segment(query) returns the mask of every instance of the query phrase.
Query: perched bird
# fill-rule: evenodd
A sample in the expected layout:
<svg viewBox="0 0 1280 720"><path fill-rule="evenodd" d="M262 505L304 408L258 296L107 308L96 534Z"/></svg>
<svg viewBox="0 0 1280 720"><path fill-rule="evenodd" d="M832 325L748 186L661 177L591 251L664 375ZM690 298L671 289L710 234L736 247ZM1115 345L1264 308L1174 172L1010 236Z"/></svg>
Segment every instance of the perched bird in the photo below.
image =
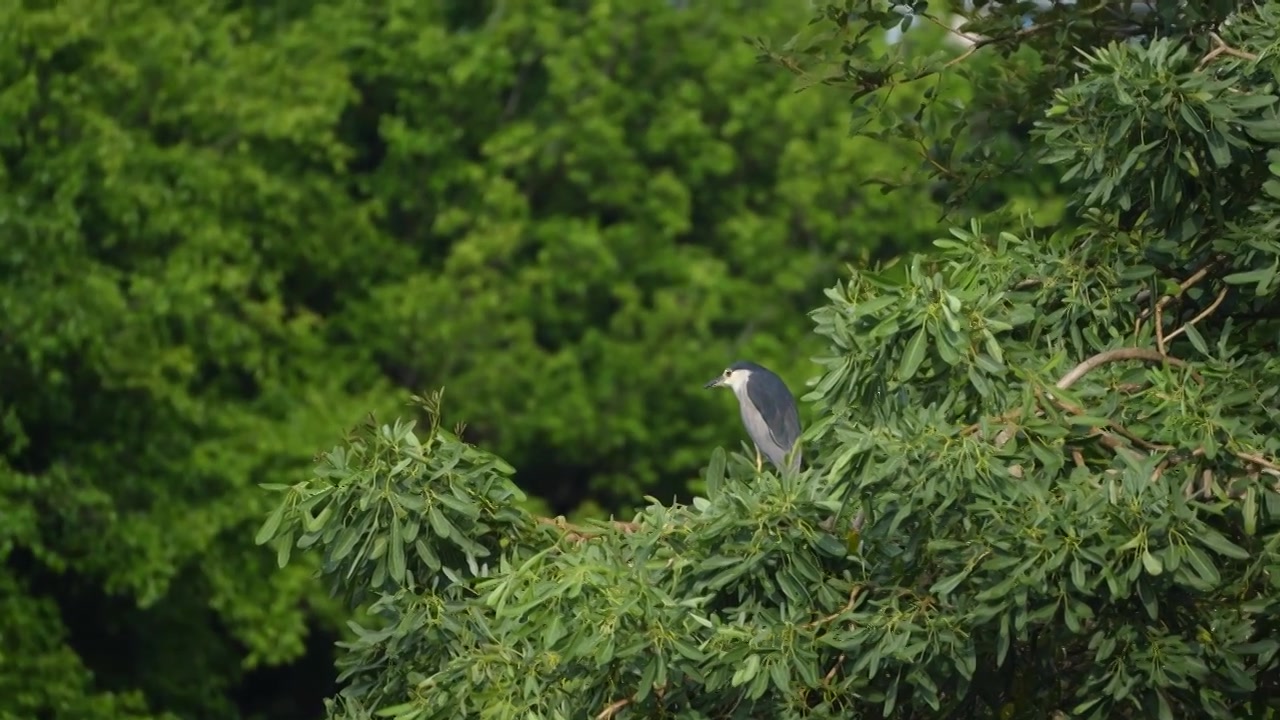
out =
<svg viewBox="0 0 1280 720"><path fill-rule="evenodd" d="M739 361L728 367L718 376L705 384L704 388L730 387L738 400L743 423L757 450L757 472L762 468L761 452L777 469L782 470L801 433L796 401L784 382L777 374L755 363ZM790 460L790 468L799 469L802 454L798 448Z"/></svg>

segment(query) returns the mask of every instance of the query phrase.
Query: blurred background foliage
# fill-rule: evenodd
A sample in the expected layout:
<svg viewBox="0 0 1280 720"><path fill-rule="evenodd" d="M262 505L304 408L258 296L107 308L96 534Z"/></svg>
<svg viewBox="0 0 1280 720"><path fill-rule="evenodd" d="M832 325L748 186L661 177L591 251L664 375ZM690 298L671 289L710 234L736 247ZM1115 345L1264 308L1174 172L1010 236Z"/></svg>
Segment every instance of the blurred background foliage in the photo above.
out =
<svg viewBox="0 0 1280 720"><path fill-rule="evenodd" d="M893 256L931 239L952 195L945 180L884 194L929 161L932 143L849 136L847 105L838 93L796 92L793 80L761 64L744 35L786 38L809 19L809 7L786 0L724 0L720 2L293 0L272 3L0 0L0 718L314 718L333 686L332 651L344 619L302 562L282 571L251 539L270 499L256 484L305 478L313 455L368 412L402 412L407 391L445 385L451 422L467 421L465 438L510 461L541 512L596 515L636 504L643 494L682 496L712 449L744 441L731 400L700 385L734 359L750 358L778 370L800 395L819 343L806 316L849 264ZM924 92L948 92L957 104L981 101L978 84L897 91L883 111L886 118L911 117ZM1023 183L980 201L987 210L1053 206L1052 187ZM945 32L923 27L902 42L939 46ZM1016 145L1020 128L991 128L992 137Z"/></svg>

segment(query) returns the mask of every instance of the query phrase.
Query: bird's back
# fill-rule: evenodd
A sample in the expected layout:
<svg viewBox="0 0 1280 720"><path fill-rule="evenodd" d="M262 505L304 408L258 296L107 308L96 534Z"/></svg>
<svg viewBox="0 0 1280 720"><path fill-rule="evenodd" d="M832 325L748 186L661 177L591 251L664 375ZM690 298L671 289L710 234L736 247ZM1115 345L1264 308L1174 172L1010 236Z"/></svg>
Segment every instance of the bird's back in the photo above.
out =
<svg viewBox="0 0 1280 720"><path fill-rule="evenodd" d="M758 413L760 420L748 417L749 412L744 406L743 419L748 428L755 423L763 425L752 436L758 432L764 436L765 443L753 437L762 451L776 467L782 468L785 463L785 457L793 448L801 434L798 410L794 397L780 377L764 368L754 371L747 389L753 407ZM798 468L801 454L798 450L792 458L792 466Z"/></svg>

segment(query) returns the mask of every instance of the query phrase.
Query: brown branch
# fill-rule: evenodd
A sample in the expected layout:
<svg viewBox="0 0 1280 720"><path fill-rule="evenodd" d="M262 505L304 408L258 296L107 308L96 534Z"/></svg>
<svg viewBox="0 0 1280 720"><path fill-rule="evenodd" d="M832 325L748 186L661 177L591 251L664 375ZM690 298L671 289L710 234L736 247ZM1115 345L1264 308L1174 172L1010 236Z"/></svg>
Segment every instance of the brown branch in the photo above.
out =
<svg viewBox="0 0 1280 720"><path fill-rule="evenodd" d="M1166 451L1174 449L1173 446L1164 445L1150 442L1133 433L1111 419L1106 418L1107 427L1114 432L1126 438L1136 445L1152 451ZM1083 416L1088 414L1085 409L1050 395L1049 399L1060 408L1069 413L1079 416ZM1116 451L1122 447L1122 443L1098 428L1094 428L1094 434L1101 435L1103 444Z"/></svg>
<svg viewBox="0 0 1280 720"><path fill-rule="evenodd" d="M618 712L631 703L630 698L625 698L616 701L605 707L601 712L596 715L596 720L609 720Z"/></svg>
<svg viewBox="0 0 1280 720"><path fill-rule="evenodd" d="M846 658L846 654L841 654L837 659L833 665L825 675L823 679L823 684L830 684L836 673Z"/></svg>
<svg viewBox="0 0 1280 720"><path fill-rule="evenodd" d="M1249 61L1257 61L1260 57L1253 53L1235 48L1229 45L1215 32L1210 32L1209 34L1215 46L1200 60L1197 66L1197 70L1202 69L1213 60L1222 55L1226 55Z"/></svg>
<svg viewBox="0 0 1280 720"><path fill-rule="evenodd" d="M1180 359L1145 348L1118 348L1099 353L1081 362L1062 377L1054 386L1061 390L1068 389L1086 375L1104 365L1114 362L1126 360L1140 360L1156 363L1166 363L1183 368L1189 368L1188 364ZM1204 383L1199 375L1193 372L1193 376L1200 384Z"/></svg>
<svg viewBox="0 0 1280 720"><path fill-rule="evenodd" d="M944 64L942 69L948 69L964 61L981 49L990 45L1013 40L1040 32L1053 27L1059 23L1051 22L1020 29L1014 32L992 37L980 37L976 39L973 35L961 32L956 28L926 12L917 15L961 39L972 44L963 53Z"/></svg>
<svg viewBox="0 0 1280 720"><path fill-rule="evenodd" d="M1178 295L1164 295L1157 302L1155 309L1147 308L1140 313L1135 326L1135 335L1139 332L1143 321L1152 315L1155 310L1161 310L1176 299L1184 294L1189 289L1205 279L1218 260L1216 258L1207 262L1186 279L1179 283L1179 290Z"/></svg>
<svg viewBox="0 0 1280 720"><path fill-rule="evenodd" d="M1253 463L1266 470L1270 470L1272 474L1280 474L1280 464L1262 456L1251 453L1232 451L1233 455L1242 460Z"/></svg>
<svg viewBox="0 0 1280 720"><path fill-rule="evenodd" d="M1218 295L1212 304L1189 321L1169 334L1163 339L1167 342L1186 332L1188 327L1196 324L1210 315L1215 312L1225 299L1228 292L1228 288L1223 288Z"/></svg>
<svg viewBox="0 0 1280 720"><path fill-rule="evenodd" d="M809 623L806 627L813 628L831 622L835 620L845 613L853 609L861 592L861 586L855 586L851 591L846 605L836 612Z"/></svg>
<svg viewBox="0 0 1280 720"><path fill-rule="evenodd" d="M1159 355L1163 356L1167 356L1166 339L1164 335L1163 328L1164 319L1163 314L1163 306L1157 305L1155 312L1155 323L1154 327Z"/></svg>
<svg viewBox="0 0 1280 720"><path fill-rule="evenodd" d="M1185 361L1147 348L1117 348L1099 353L1081 362L1060 378L1055 385L1057 389L1066 390L1090 373L1106 364L1126 360L1141 360L1151 362L1165 363L1184 368L1190 367ZM1008 423L997 435L994 441L995 447L1003 447L1016 433L1016 427L1012 422L1021 416L1021 410L1014 410L996 418L997 422ZM1148 442L1113 421L1108 420L1108 427L1114 432L1127 438L1135 444L1150 450L1160 450L1166 446ZM1118 438L1099 429L1095 429L1094 435L1101 435L1103 444L1115 451L1124 445ZM1077 415L1087 414L1083 409L1050 396L1050 400L1064 410ZM962 434L969 435L981 428L981 423L975 423L963 429ZM1203 379L1193 371L1193 378L1203 385Z"/></svg>
<svg viewBox="0 0 1280 720"><path fill-rule="evenodd" d="M1268 458L1254 453L1228 450L1231 455L1244 462L1254 464L1264 473L1280 479L1280 462ZM1189 498L1199 496L1209 499L1213 483L1213 472L1205 467L1202 471L1199 487L1195 488L1195 478L1189 480L1183 493ZM1204 448L1199 446L1183 457L1168 456L1158 464L1150 479L1154 482L1160 479L1165 471L1174 465L1196 458L1202 458L1205 454ZM1238 499L1240 493L1228 487L1228 497ZM1250 477L1257 477L1258 471L1252 471Z"/></svg>

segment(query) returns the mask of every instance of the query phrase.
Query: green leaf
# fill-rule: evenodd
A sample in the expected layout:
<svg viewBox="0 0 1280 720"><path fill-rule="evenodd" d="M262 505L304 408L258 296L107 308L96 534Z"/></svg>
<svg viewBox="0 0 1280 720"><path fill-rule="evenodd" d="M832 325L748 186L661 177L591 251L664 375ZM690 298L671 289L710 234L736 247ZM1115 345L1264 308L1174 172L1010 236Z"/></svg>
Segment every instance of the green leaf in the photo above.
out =
<svg viewBox="0 0 1280 720"><path fill-rule="evenodd" d="M945 596L951 594L968 575L967 571L954 574L935 583L930 589L929 593Z"/></svg>
<svg viewBox="0 0 1280 720"><path fill-rule="evenodd" d="M1144 548L1141 556L1142 562L1147 572L1153 576L1160 575L1163 571L1163 563L1154 555Z"/></svg>
<svg viewBox="0 0 1280 720"><path fill-rule="evenodd" d="M294 532L288 531L283 534L276 537L272 542L275 547L277 554L277 567L282 569L288 564L294 544Z"/></svg>
<svg viewBox="0 0 1280 720"><path fill-rule="evenodd" d="M254 542L258 545L264 545L275 536L281 525L283 518L285 507L282 503L276 507L270 514L256 533Z"/></svg>
<svg viewBox="0 0 1280 720"><path fill-rule="evenodd" d="M419 557L428 568L435 572L439 572L442 568L442 563L439 557L429 543L428 544L422 536L413 543Z"/></svg>
<svg viewBox="0 0 1280 720"><path fill-rule="evenodd" d="M1184 546L1184 556L1189 566L1202 581L1209 586L1215 586L1219 584L1221 579L1217 569L1207 555L1197 548L1190 546Z"/></svg>
<svg viewBox="0 0 1280 720"><path fill-rule="evenodd" d="M415 717L421 713L423 709L415 702L407 702L379 709L374 713L377 717L392 718L396 718L396 720L406 720Z"/></svg>
<svg viewBox="0 0 1280 720"><path fill-rule="evenodd" d="M1206 133L1206 128L1195 111L1195 110L1185 103L1178 106L1178 110L1181 117L1184 122L1197 132L1202 134Z"/></svg>
<svg viewBox="0 0 1280 720"><path fill-rule="evenodd" d="M747 656L746 660L733 674L731 681L732 687L739 687L754 679L760 668L760 656L753 654Z"/></svg>
<svg viewBox="0 0 1280 720"><path fill-rule="evenodd" d="M439 507L432 505L428 511L428 520L433 530L438 537L444 538L448 538L457 533L457 530L447 517L440 511Z"/></svg>
<svg viewBox="0 0 1280 720"><path fill-rule="evenodd" d="M718 496L725 477L727 462L727 457L722 448L716 447L712 452L711 458L705 473L706 491L709 499L714 499Z"/></svg>
<svg viewBox="0 0 1280 720"><path fill-rule="evenodd" d="M897 375L899 381L905 383L912 379L920 366L925 356L929 335L926 327L922 325L908 343L901 357Z"/></svg>
<svg viewBox="0 0 1280 720"><path fill-rule="evenodd" d="M1196 536L1197 540L1210 549L1226 557L1242 560L1248 559L1249 555L1245 550L1232 542L1212 528L1204 525Z"/></svg>
<svg viewBox="0 0 1280 720"><path fill-rule="evenodd" d="M1252 110L1264 108L1272 108L1276 107L1280 100L1276 95L1266 93L1250 94L1230 96L1232 107L1236 110Z"/></svg>
<svg viewBox="0 0 1280 720"><path fill-rule="evenodd" d="M1163 689L1156 689L1155 693L1158 701L1158 720L1174 720L1174 714Z"/></svg>
<svg viewBox="0 0 1280 720"><path fill-rule="evenodd" d="M1088 591L1086 574L1084 564L1078 557L1072 558L1070 570L1072 582L1079 591L1084 592Z"/></svg>
<svg viewBox="0 0 1280 720"><path fill-rule="evenodd" d="M389 537L388 572L391 580L397 584L402 584L406 577L406 562L404 542L404 533L401 521L398 515L393 517Z"/></svg>
<svg viewBox="0 0 1280 720"><path fill-rule="evenodd" d="M451 510L466 518L474 520L480 517L480 508L473 502L467 501L448 493L436 493L433 498Z"/></svg>
<svg viewBox="0 0 1280 720"><path fill-rule="evenodd" d="M1240 285L1270 281L1276 273L1276 267L1265 268L1248 271L1229 274L1223 277L1223 282L1233 285Z"/></svg>
<svg viewBox="0 0 1280 720"><path fill-rule="evenodd" d="M1209 355L1209 350L1205 340L1195 325L1189 323L1184 326L1186 336L1198 352L1207 356Z"/></svg>
<svg viewBox="0 0 1280 720"><path fill-rule="evenodd" d="M1215 130L1206 134L1206 140L1210 155L1215 164L1219 168L1223 168L1228 166L1232 160L1230 151L1225 138L1222 133Z"/></svg>

